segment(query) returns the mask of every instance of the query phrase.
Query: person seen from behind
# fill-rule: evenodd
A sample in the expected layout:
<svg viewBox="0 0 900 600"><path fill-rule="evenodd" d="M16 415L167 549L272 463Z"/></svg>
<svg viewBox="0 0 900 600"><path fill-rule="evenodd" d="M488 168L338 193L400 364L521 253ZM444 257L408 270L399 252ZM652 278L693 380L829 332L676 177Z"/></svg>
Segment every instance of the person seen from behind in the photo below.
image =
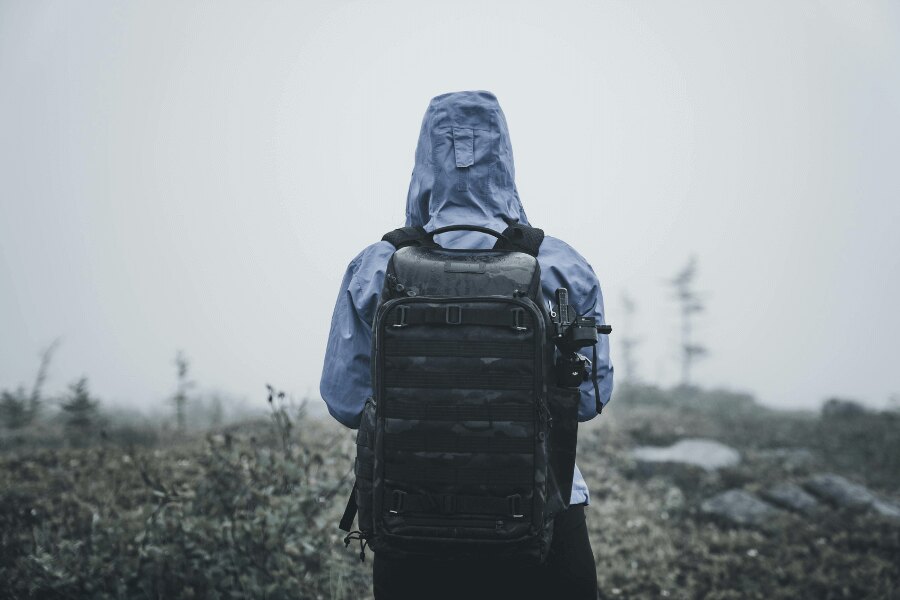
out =
<svg viewBox="0 0 900 600"><path fill-rule="evenodd" d="M512 149L506 119L495 96L487 91L465 91L439 95L432 99L423 118L407 200L405 226L423 228L427 233L450 225L477 225L500 233L513 224L530 225L516 189ZM538 566L491 560L433 560L429 558L381 556L376 548L373 563L373 590L376 600L403 598L454 598L465 599L546 598L573 600L597 598L596 568L584 512L590 501L589 491L579 469L575 465L568 507L553 519L552 541L545 560ZM358 429L367 398L373 397L372 368L372 330L382 293L388 263L397 248L384 239L366 247L350 261L339 288L324 359L320 390L331 415L346 427ZM605 322L603 298L598 277L586 259L564 241L545 234L537 252L543 298L552 300L558 288L568 289L570 304L578 315L594 317L599 325ZM607 336L600 334L594 347L583 353L594 361L585 379L579 386L578 421L590 421L609 400L614 383ZM497 240L479 231L453 231L433 236L442 248L490 249ZM545 202L564 205L564 198L547 198Z"/></svg>

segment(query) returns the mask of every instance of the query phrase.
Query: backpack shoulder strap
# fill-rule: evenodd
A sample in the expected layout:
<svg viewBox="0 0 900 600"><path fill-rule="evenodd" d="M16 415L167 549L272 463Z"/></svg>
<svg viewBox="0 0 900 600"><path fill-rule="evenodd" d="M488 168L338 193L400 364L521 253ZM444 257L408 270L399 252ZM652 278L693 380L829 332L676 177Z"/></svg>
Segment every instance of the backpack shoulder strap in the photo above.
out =
<svg viewBox="0 0 900 600"><path fill-rule="evenodd" d="M545 235L543 230L519 223L512 223L502 232L506 240L499 238L494 247L496 249L520 251L536 257Z"/></svg>
<svg viewBox="0 0 900 600"><path fill-rule="evenodd" d="M381 239L390 243L397 249L407 246L422 246L437 247L436 243L426 237L428 232L422 226L416 226L412 227L404 227L393 230L385 234Z"/></svg>

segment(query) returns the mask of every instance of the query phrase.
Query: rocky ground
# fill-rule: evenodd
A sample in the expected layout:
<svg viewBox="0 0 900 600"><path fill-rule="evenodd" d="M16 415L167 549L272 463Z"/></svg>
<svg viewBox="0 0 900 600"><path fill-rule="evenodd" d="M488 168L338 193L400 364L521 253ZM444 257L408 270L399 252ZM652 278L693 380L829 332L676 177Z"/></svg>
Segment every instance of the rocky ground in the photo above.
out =
<svg viewBox="0 0 900 600"><path fill-rule="evenodd" d="M900 412L870 412L849 403L830 403L823 414L765 410L746 395L690 389L664 390L648 387L621 388L602 416L579 427L578 462L592 491L588 521L604 598L900 598ZM330 421L304 417L285 427L285 421L249 423L183 439L154 436L105 436L70 449L46 432L0 436L0 598L132 598L370 598L370 561L360 564L356 548L345 549L336 526L350 483L347 477L352 462L353 434Z"/></svg>
<svg viewBox="0 0 900 600"><path fill-rule="evenodd" d="M581 426L578 459L593 493L589 516L601 587L605 597L738 598L890 598L900 595L900 470L900 415L893 413L816 414L769 411L740 395L682 390L662 395L644 388L610 406L601 419Z"/></svg>

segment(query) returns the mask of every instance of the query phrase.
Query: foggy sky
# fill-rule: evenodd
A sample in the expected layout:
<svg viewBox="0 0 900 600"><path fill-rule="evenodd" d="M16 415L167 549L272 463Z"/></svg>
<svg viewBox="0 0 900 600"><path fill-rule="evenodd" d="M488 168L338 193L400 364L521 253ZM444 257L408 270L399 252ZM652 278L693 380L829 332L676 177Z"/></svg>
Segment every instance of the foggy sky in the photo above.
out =
<svg viewBox="0 0 900 600"><path fill-rule="evenodd" d="M450 91L482 88L496 93L510 125L520 195L531 222L573 245L591 262L604 288L615 365L623 332L622 294L627 291L639 305L630 332L642 340L637 354L641 378L669 385L679 377L677 311L666 282L694 253L707 310L698 320L697 337L712 353L696 367L697 383L753 391L766 405L815 408L826 396L843 395L881 406L900 389L895 347L900 328L900 241L895 230L900 220L900 8L892 2L556 2L381 2L0 2L0 388L31 383L41 347L62 338L47 389L53 393L83 374L104 402L156 407L175 390L175 351L184 350L201 390L219 389L261 403L267 381L300 395L316 395L332 307L347 262L364 247L402 223L420 120L431 96Z"/></svg>

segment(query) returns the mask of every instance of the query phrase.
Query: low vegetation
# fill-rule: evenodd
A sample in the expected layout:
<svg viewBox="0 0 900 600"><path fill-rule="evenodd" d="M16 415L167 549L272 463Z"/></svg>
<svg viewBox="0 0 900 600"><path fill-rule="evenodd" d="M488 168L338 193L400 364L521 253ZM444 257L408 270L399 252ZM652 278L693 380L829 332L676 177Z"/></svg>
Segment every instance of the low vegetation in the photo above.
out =
<svg viewBox="0 0 900 600"><path fill-rule="evenodd" d="M352 482L353 435L328 419L313 418L272 390L270 416L196 431L137 424L122 425L100 413L85 384L71 388L68 398L75 410L2 429L0 446L0 598L370 598L371 564L360 564L357 548L346 549L336 525ZM774 481L797 480L823 470L840 473L891 498L900 490L900 413L841 410L824 414L775 412L758 406L750 396L689 388L623 387L602 417L581 426L578 461L592 490L589 522L601 589L606 598L889 598L900 595L900 525L883 517L830 510L820 519L792 518L769 530L729 528L706 519L697 508L703 499L728 488L758 489ZM637 444L664 444L690 436L711 437L738 448L744 457L740 465L715 473L687 470L645 472L628 456ZM82 408L91 419L87 425L76 417Z"/></svg>

